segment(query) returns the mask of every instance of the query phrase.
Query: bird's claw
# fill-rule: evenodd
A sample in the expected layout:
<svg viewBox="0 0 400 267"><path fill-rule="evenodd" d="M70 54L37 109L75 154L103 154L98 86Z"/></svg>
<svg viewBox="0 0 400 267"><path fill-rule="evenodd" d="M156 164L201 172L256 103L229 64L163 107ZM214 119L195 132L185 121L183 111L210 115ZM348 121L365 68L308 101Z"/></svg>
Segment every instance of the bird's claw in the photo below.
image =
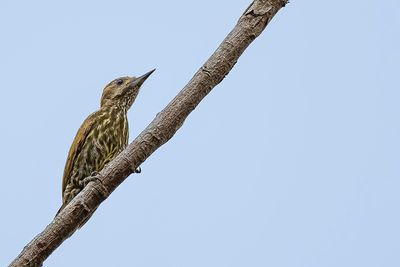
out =
<svg viewBox="0 0 400 267"><path fill-rule="evenodd" d="M141 173L141 167L140 166L138 167L134 170L134 173Z"/></svg>
<svg viewBox="0 0 400 267"><path fill-rule="evenodd" d="M97 180L101 182L101 181L99 177L100 176L99 172L95 171L96 172L92 172L90 176L83 179L82 183L83 187L86 187L86 185L93 181L96 181Z"/></svg>

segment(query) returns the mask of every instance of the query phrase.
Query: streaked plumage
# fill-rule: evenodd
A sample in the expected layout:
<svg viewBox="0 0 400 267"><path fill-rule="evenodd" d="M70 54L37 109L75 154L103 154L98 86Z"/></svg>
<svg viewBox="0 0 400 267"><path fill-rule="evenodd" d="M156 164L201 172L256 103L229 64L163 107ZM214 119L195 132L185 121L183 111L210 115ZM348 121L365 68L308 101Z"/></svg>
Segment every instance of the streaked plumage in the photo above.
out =
<svg viewBox="0 0 400 267"><path fill-rule="evenodd" d="M139 91L140 87L143 83L154 70L138 78L132 77L123 77L116 79L108 84L104 89L101 101L100 109L90 115L82 124L77 133L69 151L64 171L62 183L62 189L63 203L59 212L84 188L84 179L90 176L94 173L99 172L116 156L127 146L129 135L127 112L133 103Z"/></svg>

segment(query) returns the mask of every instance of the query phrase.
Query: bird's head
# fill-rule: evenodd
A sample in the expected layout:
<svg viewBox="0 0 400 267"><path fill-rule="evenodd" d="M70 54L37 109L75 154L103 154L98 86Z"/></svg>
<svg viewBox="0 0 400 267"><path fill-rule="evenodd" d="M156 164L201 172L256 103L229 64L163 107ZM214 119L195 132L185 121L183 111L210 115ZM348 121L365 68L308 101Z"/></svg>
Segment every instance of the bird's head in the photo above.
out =
<svg viewBox="0 0 400 267"><path fill-rule="evenodd" d="M127 76L118 78L109 83L104 89L101 99L101 107L108 106L119 106L124 108L129 109L138 95L140 87L144 82L155 70L155 68L147 73L137 78L135 77L131 77Z"/></svg>

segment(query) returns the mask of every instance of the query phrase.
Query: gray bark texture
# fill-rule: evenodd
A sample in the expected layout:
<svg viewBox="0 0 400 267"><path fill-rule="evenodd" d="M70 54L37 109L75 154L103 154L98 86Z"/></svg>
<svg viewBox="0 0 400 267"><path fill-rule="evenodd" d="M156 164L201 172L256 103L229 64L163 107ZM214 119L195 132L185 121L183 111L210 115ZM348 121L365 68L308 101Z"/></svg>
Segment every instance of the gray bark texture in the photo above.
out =
<svg viewBox="0 0 400 267"><path fill-rule="evenodd" d="M223 80L233 67L240 56L253 40L258 37L278 11L287 4L288 0L254 0L242 15L234 28L223 41L217 49L182 90L155 118L128 147L100 172L97 180L89 183L54 219L48 226L29 243L9 266L41 266L46 258L69 237L76 231L78 226L131 174L156 150L172 138L188 116L211 90Z"/></svg>

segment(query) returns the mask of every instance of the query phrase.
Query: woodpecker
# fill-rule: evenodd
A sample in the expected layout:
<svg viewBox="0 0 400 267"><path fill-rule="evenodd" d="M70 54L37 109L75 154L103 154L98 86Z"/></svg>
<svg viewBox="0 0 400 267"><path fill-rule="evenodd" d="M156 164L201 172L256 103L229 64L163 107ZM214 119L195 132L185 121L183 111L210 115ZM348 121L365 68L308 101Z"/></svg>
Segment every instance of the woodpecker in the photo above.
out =
<svg viewBox="0 0 400 267"><path fill-rule="evenodd" d="M134 102L144 81L154 72L155 69L137 78L128 76L115 79L105 86L102 96L99 109L87 117L79 129L70 148L65 165L62 183L62 205L57 214L82 190L87 182L85 179L99 172L126 147L128 143L129 133L127 112ZM136 172L140 172L139 168ZM87 218L81 226L86 222Z"/></svg>

